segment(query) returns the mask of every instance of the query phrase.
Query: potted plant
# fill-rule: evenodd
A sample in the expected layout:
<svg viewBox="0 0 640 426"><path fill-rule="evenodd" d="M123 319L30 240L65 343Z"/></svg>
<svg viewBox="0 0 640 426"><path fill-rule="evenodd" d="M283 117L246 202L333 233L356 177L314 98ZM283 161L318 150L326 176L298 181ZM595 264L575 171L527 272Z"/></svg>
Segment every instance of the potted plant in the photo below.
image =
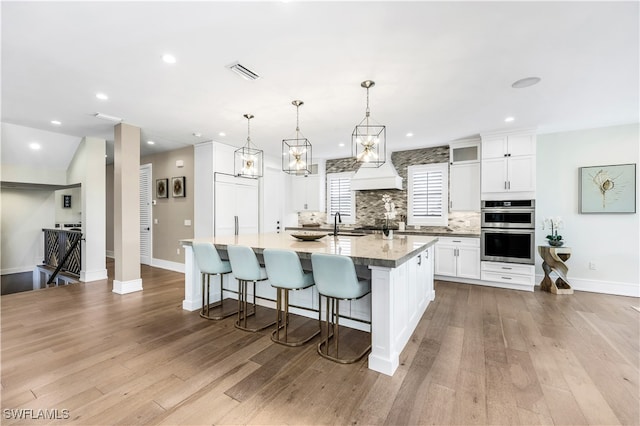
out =
<svg viewBox="0 0 640 426"><path fill-rule="evenodd" d="M395 219L396 215L395 204L391 201L391 197L386 193L382 198L384 205L385 210L384 214L385 220L382 230L383 230L383 239L393 239L393 231L389 227L389 219Z"/></svg>
<svg viewBox="0 0 640 426"><path fill-rule="evenodd" d="M545 218L543 222L543 230L546 227L551 229L551 233L548 235L546 237L550 246L561 247L564 243L562 235L558 235L558 230L563 224L563 220L559 217L554 218Z"/></svg>

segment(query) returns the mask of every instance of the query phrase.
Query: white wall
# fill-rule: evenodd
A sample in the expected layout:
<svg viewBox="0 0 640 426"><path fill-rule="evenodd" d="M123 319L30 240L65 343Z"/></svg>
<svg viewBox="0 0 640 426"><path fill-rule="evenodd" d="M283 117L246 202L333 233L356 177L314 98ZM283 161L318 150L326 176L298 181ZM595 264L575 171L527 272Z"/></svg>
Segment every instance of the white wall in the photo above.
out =
<svg viewBox="0 0 640 426"><path fill-rule="evenodd" d="M81 187L75 187L73 188L68 188L55 191L55 223L76 223L81 222L82 203L81 192ZM63 195L71 195L71 208L63 208Z"/></svg>
<svg viewBox="0 0 640 426"><path fill-rule="evenodd" d="M1 217L0 228L1 237L0 252L0 267L2 275L23 272L31 272L37 264L41 264L44 257L43 227L53 227L55 210L53 191L28 190L24 189L1 189L0 194Z"/></svg>
<svg viewBox="0 0 640 426"><path fill-rule="evenodd" d="M536 209L537 223L536 234L537 244L544 244L547 231L540 228L544 217L561 216L565 226L559 232L572 250L571 258L566 262L569 269L569 279L574 289L640 297L640 224L637 191L640 187L640 169L636 175L636 214L579 214L579 167L635 163L640 163L639 138L639 124L628 125L559 133L537 135L537 188ZM539 282L542 275L541 262L538 256L536 260L536 272ZM596 264L595 270L588 269L590 261Z"/></svg>
<svg viewBox="0 0 640 426"><path fill-rule="evenodd" d="M106 260L106 171L105 160L106 140L90 137L85 137L81 142L67 170L67 184L81 183L81 193L82 205L81 209L82 225L85 240L82 244L82 264L80 281L93 281L107 279Z"/></svg>

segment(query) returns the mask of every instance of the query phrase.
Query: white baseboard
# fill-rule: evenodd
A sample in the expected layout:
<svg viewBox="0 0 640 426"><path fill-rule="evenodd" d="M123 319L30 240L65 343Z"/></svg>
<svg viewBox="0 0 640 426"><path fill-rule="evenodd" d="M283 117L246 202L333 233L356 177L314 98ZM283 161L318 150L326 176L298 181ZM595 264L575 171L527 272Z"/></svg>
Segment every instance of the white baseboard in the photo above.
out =
<svg viewBox="0 0 640 426"><path fill-rule="evenodd" d="M95 281L104 280L108 279L107 270L105 269L98 269L100 270L88 271L80 271L80 282L90 282Z"/></svg>
<svg viewBox="0 0 640 426"><path fill-rule="evenodd" d="M530 292L534 290L533 286L529 285L517 284L513 284L476 279L472 279L446 276L434 275L434 279L440 281L446 281L486 286L492 287L509 289L525 291L530 291Z"/></svg>
<svg viewBox="0 0 640 426"><path fill-rule="evenodd" d="M115 255L113 250L106 250L106 257L111 258L115 258Z"/></svg>
<svg viewBox="0 0 640 426"><path fill-rule="evenodd" d="M151 266L182 273L185 273L185 267L184 263L181 263L169 261L166 260L153 258L151 264Z"/></svg>
<svg viewBox="0 0 640 426"><path fill-rule="evenodd" d="M119 294L126 294L143 290L142 285L142 279L136 279L128 281L124 281L113 280L113 292Z"/></svg>
<svg viewBox="0 0 640 426"><path fill-rule="evenodd" d="M569 277L569 283L574 290L598 293L625 296L640 298L640 285L636 283L613 282L607 281L602 281ZM545 275L540 274L536 276L536 283L540 283Z"/></svg>
<svg viewBox="0 0 640 426"><path fill-rule="evenodd" d="M36 265L31 265L29 266L15 267L11 268L7 268L0 270L0 275L16 274L17 273L31 272L38 266Z"/></svg>

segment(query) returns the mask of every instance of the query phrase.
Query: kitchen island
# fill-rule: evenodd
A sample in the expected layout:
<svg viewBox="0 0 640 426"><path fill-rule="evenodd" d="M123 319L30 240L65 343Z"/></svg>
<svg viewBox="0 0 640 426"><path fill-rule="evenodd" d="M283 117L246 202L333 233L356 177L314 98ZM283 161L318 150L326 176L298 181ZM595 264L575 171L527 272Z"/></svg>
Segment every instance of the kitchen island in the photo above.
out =
<svg viewBox="0 0 640 426"><path fill-rule="evenodd" d="M341 304L341 314L348 318L341 325L371 332L372 349L368 359L369 368L388 375L393 375L399 364L399 356L428 305L435 297L433 282L433 246L437 241L436 237L408 235L395 236L392 240L384 240L381 235L343 236L336 237L329 235L315 241L300 241L288 233L272 233L181 240L185 250L185 297L182 309L193 311L201 308L202 300L200 273L195 262L191 246L193 242L209 241L214 243L222 257L226 258L227 245L237 244L251 247L261 260L262 251L266 248L288 249L296 251L301 259L304 269L311 270L310 259L312 253L325 253L349 256L353 259L358 275L371 280L371 294L359 300ZM318 294L315 286L307 290L296 292L297 299L291 298L290 303L300 308L290 312L317 319ZM275 308L275 290L263 282L256 291L259 305ZM223 286L231 291L224 296L236 297L237 281L227 274ZM215 282L211 287L214 300L221 298L215 291L218 287Z"/></svg>

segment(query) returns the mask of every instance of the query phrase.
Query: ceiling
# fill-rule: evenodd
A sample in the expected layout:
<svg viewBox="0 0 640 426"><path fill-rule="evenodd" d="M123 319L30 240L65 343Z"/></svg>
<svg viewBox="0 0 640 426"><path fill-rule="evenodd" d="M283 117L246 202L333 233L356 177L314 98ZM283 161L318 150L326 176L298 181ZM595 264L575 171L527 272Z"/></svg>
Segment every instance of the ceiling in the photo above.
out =
<svg viewBox="0 0 640 426"><path fill-rule="evenodd" d="M142 155L178 148L210 139L239 146L246 142L247 124L242 114L252 112L251 140L270 155L279 156L282 139L294 135L296 114L291 101L298 98L306 102L300 109L300 128L313 145L315 157L333 158L349 156L352 127L364 118L366 93L359 83L367 78L377 82L370 92L372 119L386 125L389 151L436 145L488 131L533 126L543 133L639 122L639 2L631 2L85 2L1 2L2 35L2 122L73 137L92 136L108 139L108 153L112 157L113 123L93 117L96 112L117 116L142 129ZM249 82L226 68L236 60L262 77ZM28 157L25 138L3 134L3 163L8 145L18 145ZM531 75L543 79L538 85L522 89L511 88L512 82ZM177 58L175 65L162 62L162 55L169 52ZM42 155L55 148L55 143L45 143ZM108 94L109 100L96 99L97 92ZM63 122L58 127L50 124L51 119ZM510 123L503 121L509 115L516 119Z"/></svg>

